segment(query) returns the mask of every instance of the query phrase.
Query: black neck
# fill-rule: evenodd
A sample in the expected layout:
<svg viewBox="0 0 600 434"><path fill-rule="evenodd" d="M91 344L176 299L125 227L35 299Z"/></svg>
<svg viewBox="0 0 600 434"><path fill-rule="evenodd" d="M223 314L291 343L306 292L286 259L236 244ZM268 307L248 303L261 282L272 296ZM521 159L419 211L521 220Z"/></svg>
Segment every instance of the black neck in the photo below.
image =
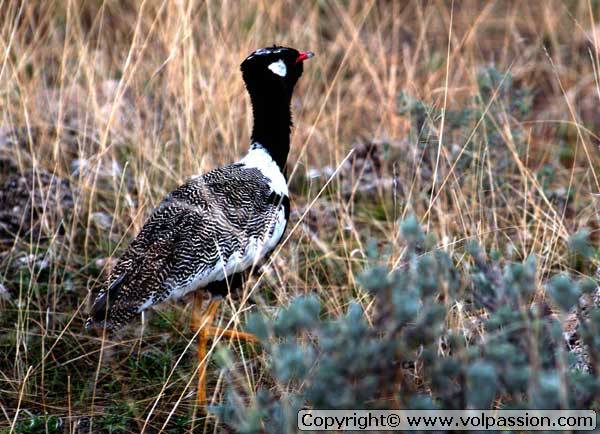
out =
<svg viewBox="0 0 600 434"><path fill-rule="evenodd" d="M254 124L251 138L253 143L258 142L264 147L283 172L287 159L290 146L290 134L292 123L290 105L291 93L284 92L250 92L253 110Z"/></svg>

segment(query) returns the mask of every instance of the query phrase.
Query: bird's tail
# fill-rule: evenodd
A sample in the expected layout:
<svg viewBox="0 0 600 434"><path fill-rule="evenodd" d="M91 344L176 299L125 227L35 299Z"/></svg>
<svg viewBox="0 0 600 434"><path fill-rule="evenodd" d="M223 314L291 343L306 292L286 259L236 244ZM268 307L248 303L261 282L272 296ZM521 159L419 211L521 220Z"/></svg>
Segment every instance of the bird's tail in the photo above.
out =
<svg viewBox="0 0 600 434"><path fill-rule="evenodd" d="M89 315L85 326L87 331L90 331L94 328L105 328L111 330L116 328L116 325L113 320L114 314L114 309L118 296L120 290L124 283L126 273L123 273L106 288L99 293L90 310Z"/></svg>

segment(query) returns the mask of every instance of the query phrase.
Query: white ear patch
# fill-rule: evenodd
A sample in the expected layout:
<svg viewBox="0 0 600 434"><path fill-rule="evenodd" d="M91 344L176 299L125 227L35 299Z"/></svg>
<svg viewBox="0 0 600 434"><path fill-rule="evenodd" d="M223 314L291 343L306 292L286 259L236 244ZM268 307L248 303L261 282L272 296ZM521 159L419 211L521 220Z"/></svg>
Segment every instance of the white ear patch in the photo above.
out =
<svg viewBox="0 0 600 434"><path fill-rule="evenodd" d="M272 71L273 73L282 77L285 77L287 73L287 69L285 63L281 59L277 61L272 63L268 66L268 69Z"/></svg>

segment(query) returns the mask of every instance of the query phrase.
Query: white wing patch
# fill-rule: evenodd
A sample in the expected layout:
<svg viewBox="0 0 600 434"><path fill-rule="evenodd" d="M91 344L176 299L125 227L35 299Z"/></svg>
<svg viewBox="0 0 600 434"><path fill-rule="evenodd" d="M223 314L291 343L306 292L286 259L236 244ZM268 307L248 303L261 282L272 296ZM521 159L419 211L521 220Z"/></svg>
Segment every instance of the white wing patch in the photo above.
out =
<svg viewBox="0 0 600 434"><path fill-rule="evenodd" d="M268 66L268 69L272 71L275 74L282 77L285 77L287 73L287 68L284 62L281 59L277 61L272 63Z"/></svg>

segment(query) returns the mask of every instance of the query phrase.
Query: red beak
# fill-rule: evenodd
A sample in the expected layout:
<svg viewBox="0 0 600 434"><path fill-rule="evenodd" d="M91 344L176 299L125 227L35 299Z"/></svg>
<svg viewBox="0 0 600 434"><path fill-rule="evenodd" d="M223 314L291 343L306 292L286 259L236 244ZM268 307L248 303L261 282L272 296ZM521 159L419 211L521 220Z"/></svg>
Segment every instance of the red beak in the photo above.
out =
<svg viewBox="0 0 600 434"><path fill-rule="evenodd" d="M310 51L301 51L295 62L296 63L298 63L313 57L314 55L314 53Z"/></svg>

